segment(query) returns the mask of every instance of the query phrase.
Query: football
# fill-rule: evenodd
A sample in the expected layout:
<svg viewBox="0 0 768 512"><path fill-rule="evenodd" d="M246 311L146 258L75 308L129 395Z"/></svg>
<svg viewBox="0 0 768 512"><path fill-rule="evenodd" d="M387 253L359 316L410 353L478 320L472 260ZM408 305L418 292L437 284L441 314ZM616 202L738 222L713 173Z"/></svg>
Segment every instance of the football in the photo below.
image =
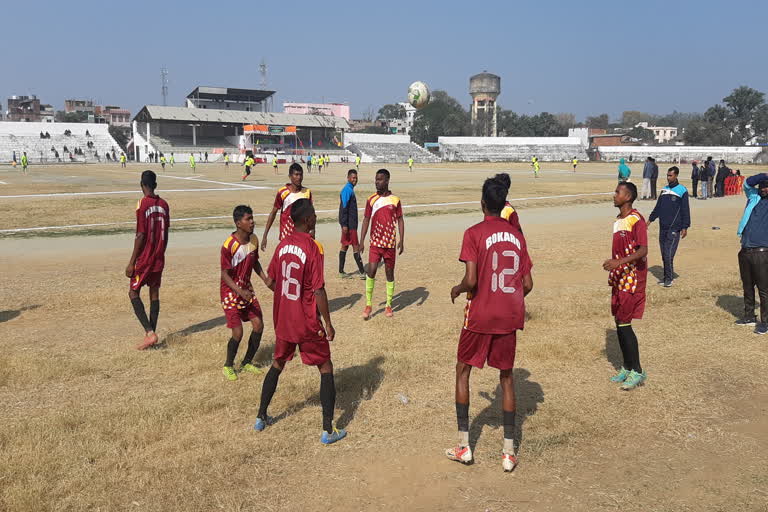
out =
<svg viewBox="0 0 768 512"><path fill-rule="evenodd" d="M417 109L421 109L429 103L430 97L430 92L428 86L424 83L420 81L416 81L409 86L408 91L408 100L411 105Z"/></svg>

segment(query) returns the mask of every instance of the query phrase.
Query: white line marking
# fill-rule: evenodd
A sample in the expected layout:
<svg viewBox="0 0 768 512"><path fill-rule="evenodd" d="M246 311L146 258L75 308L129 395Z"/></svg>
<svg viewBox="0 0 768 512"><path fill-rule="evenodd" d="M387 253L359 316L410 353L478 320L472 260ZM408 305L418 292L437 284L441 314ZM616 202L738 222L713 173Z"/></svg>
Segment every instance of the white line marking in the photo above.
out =
<svg viewBox="0 0 768 512"><path fill-rule="evenodd" d="M0 181L0 184L6 185L9 184L3 181Z"/></svg>
<svg viewBox="0 0 768 512"><path fill-rule="evenodd" d="M135 221L128 221L124 222L104 223L89 224L50 226L24 228L2 229L0 233L28 232L35 231L52 230L71 229L93 227L103 227L135 224ZM596 193L573 194L552 196L543 196L524 198L511 198L510 202L517 202L531 200L541 200L606 195L610 195L614 192L602 192ZM474 204L480 203L476 200L474 201L438 203L431 203L408 205L404 205L403 208L411 208L437 206L448 206ZM226 219L231 218L231 214L224 216L212 216L200 217L178 218L172 219L172 224L179 222L199 220L207 220ZM337 213L337 209L331 210L317 210L316 213ZM253 216L265 217L269 215L265 213L258 213ZM359 208L359 212L365 209Z"/></svg>
<svg viewBox="0 0 768 512"><path fill-rule="evenodd" d="M53 193L33 194L11 195L0 195L0 199L30 198L49 197L62 197L85 196L116 195L137 194L137 190L126 190L124 191L83 192L65 193ZM245 189L230 187L228 188L216 188L194 189L172 189L160 190L163 194L168 193L201 192L224 191L242 191ZM271 187L249 187L255 190L269 190Z"/></svg>

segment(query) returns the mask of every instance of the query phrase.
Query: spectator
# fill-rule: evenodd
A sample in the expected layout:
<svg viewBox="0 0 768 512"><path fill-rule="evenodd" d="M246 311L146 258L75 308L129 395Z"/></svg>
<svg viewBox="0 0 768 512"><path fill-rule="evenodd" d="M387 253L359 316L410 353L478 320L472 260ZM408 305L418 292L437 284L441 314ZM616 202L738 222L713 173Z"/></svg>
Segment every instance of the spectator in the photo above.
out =
<svg viewBox="0 0 768 512"><path fill-rule="evenodd" d="M110 154L107 150L107 152L105 152L106 158L106 159L109 163L111 160Z"/></svg>
<svg viewBox="0 0 768 512"><path fill-rule="evenodd" d="M49 132L46 131L45 134L46 138L49 139L51 138L49 137L51 137Z"/></svg>
<svg viewBox="0 0 768 512"><path fill-rule="evenodd" d="M654 158L651 157L650 160L652 165L651 180L651 199L657 199L657 184L659 169Z"/></svg>
<svg viewBox="0 0 768 512"><path fill-rule="evenodd" d="M692 163L692 171L691 175L692 185L692 197L697 198L697 194L699 181L699 172L698 162L694 160Z"/></svg>
<svg viewBox="0 0 768 512"><path fill-rule="evenodd" d="M708 194L709 186L708 187L709 177L708 164L706 160L702 164L699 169L699 173L700 191L699 196L697 199L701 200L705 200L708 198Z"/></svg>
<svg viewBox="0 0 768 512"><path fill-rule="evenodd" d="M54 150L54 153L55 157L59 163L61 163L61 159L58 151Z"/></svg>
<svg viewBox="0 0 768 512"><path fill-rule="evenodd" d="M716 168L715 163L711 156L707 156L707 172L708 180L707 187L708 185L707 193L707 197L713 197L714 189L714 184L716 173Z"/></svg>
<svg viewBox="0 0 768 512"><path fill-rule="evenodd" d="M725 180L731 173L731 169L726 166L724 160L721 160L718 169L715 181L715 197L725 197Z"/></svg>
<svg viewBox="0 0 768 512"><path fill-rule="evenodd" d="M642 200L651 199L651 187L652 165L652 159L649 155L646 160L644 164L642 176L643 180L643 184L641 198Z"/></svg>
<svg viewBox="0 0 768 512"><path fill-rule="evenodd" d="M623 182L630 181L631 171L630 167L625 163L625 159L621 158L619 163L618 170L618 181Z"/></svg>
<svg viewBox="0 0 768 512"><path fill-rule="evenodd" d="M85 135L86 137L90 137L91 135L90 136L89 130L86 129Z"/></svg>
<svg viewBox="0 0 768 512"><path fill-rule="evenodd" d="M680 240L687 236L687 230L690 226L690 214L688 192L684 186L678 182L679 170L678 166L672 166L667 172L668 185L663 188L654 209L649 217L649 224L654 222L658 217L660 226L659 241L664 269L663 278L658 282L665 287L671 287L674 280L674 267L673 262Z"/></svg>
<svg viewBox="0 0 768 512"><path fill-rule="evenodd" d="M112 160L116 162L117 161L116 154L114 147L112 147Z"/></svg>
<svg viewBox="0 0 768 512"><path fill-rule="evenodd" d="M744 297L744 318L736 321L736 325L745 325L749 326L757 324L754 333L759 334L768 334L768 173L762 173L747 178L743 186L744 191L747 198L747 203L737 232L741 237L741 249L738 256L740 275L742 281ZM760 322L756 323L755 312L755 286L757 286L760 299Z"/></svg>
<svg viewBox="0 0 768 512"><path fill-rule="evenodd" d="M40 135L40 139L44 139L45 137L44 133L41 130Z"/></svg>
<svg viewBox="0 0 768 512"><path fill-rule="evenodd" d="M208 161L208 154L207 150L204 154L204 162L207 163Z"/></svg>

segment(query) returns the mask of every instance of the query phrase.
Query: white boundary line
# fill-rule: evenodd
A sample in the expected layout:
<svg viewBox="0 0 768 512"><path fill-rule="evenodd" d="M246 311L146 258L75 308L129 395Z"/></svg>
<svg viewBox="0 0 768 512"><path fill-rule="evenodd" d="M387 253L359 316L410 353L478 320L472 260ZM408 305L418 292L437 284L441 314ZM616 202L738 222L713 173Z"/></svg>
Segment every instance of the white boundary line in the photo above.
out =
<svg viewBox="0 0 768 512"><path fill-rule="evenodd" d="M117 195L132 194L137 194L137 190L127 190L124 191L81 192L63 193L21 194L23 195L1 195L0 199L30 198L49 197L62 197L85 196ZM186 192L200 192L223 191L243 191L247 189L230 187L228 188L215 188L193 189L166 189L162 190L163 194L167 193ZM272 187L250 187L250 189L259 190L267 190Z"/></svg>
<svg viewBox="0 0 768 512"><path fill-rule="evenodd" d="M79 228L130 225L135 224L135 221L125 221L123 222L86 224L76 225L66 225L22 228L4 229L0 230L0 233L29 232L48 230L73 229ZM515 202L533 200L540 200L595 196L604 195L612 195L614 192L600 192L598 193L573 194L550 196L542 196L510 199L510 202ZM428 203L408 205L404 205L403 208L412 208L436 206L453 206L473 204L479 205L479 200L472 201L437 203ZM201 220L227 219L232 217L228 215L224 216L214 216L198 217L178 218L172 219L172 224L179 222ZM317 210L316 213L334 213L339 210L334 209L332 210ZM265 217L269 214L257 213L253 217ZM357 210L362 211L363 207Z"/></svg>

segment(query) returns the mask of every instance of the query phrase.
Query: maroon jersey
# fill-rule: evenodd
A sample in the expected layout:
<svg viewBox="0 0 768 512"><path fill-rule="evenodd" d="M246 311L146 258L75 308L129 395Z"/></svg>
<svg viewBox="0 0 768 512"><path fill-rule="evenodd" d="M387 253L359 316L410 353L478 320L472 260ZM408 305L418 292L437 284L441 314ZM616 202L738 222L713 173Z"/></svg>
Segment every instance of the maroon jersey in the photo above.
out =
<svg viewBox="0 0 768 512"><path fill-rule="evenodd" d="M402 211L402 206L399 197L395 196L389 192L384 195L374 194L369 197L366 203L364 216L370 220L370 235L371 245L380 248L396 248L396 233L397 221L403 216Z"/></svg>
<svg viewBox="0 0 768 512"><path fill-rule="evenodd" d="M285 186L280 188L276 195L275 201L273 206L279 210L280 214L280 222L279 239L281 240L294 232L294 224L291 216L291 212L293 203L300 199L308 199L312 202L312 196L311 192L307 187L298 192L292 192L290 188L290 184L286 184Z"/></svg>
<svg viewBox="0 0 768 512"><path fill-rule="evenodd" d="M242 245L232 233L225 241L221 249L221 269L227 271L237 286L253 292L250 276L258 260L258 240L256 236L251 234L249 242ZM220 285L220 293L223 309L244 309L248 303L226 284L222 278Z"/></svg>
<svg viewBox="0 0 768 512"><path fill-rule="evenodd" d="M525 312L523 284L523 277L530 274L532 266L527 250L526 242L521 232L502 217L486 216L484 220L465 231L459 260L463 262L475 262L477 266L477 284L475 289L469 294L466 307L464 328L470 331L483 334L507 334L523 328Z"/></svg>
<svg viewBox="0 0 768 512"><path fill-rule="evenodd" d="M170 221L169 208L167 202L156 195L146 196L139 200L136 209L136 232L145 234L144 246L135 263L136 272L161 272L164 267L164 256L167 245Z"/></svg>
<svg viewBox="0 0 768 512"><path fill-rule="evenodd" d="M325 334L321 324L315 296L315 292L324 287L324 252L321 244L313 239L308 233L295 232L282 240L276 248L268 269L268 276L275 281L273 308L273 319L277 339L293 343L301 343L307 341L319 341L325 339Z"/></svg>
<svg viewBox="0 0 768 512"><path fill-rule="evenodd" d="M634 208L625 218L619 218L614 222L612 244L612 259L620 259L634 253L641 246L648 247L647 230L647 225L643 216ZM609 273L609 285L619 292L640 293L645 291L647 276L647 258L642 259L619 267Z"/></svg>
<svg viewBox="0 0 768 512"><path fill-rule="evenodd" d="M522 229L519 222L519 218L518 214L513 206L507 200L504 207L501 212L501 217L508 221L510 224L516 228L522 233Z"/></svg>

